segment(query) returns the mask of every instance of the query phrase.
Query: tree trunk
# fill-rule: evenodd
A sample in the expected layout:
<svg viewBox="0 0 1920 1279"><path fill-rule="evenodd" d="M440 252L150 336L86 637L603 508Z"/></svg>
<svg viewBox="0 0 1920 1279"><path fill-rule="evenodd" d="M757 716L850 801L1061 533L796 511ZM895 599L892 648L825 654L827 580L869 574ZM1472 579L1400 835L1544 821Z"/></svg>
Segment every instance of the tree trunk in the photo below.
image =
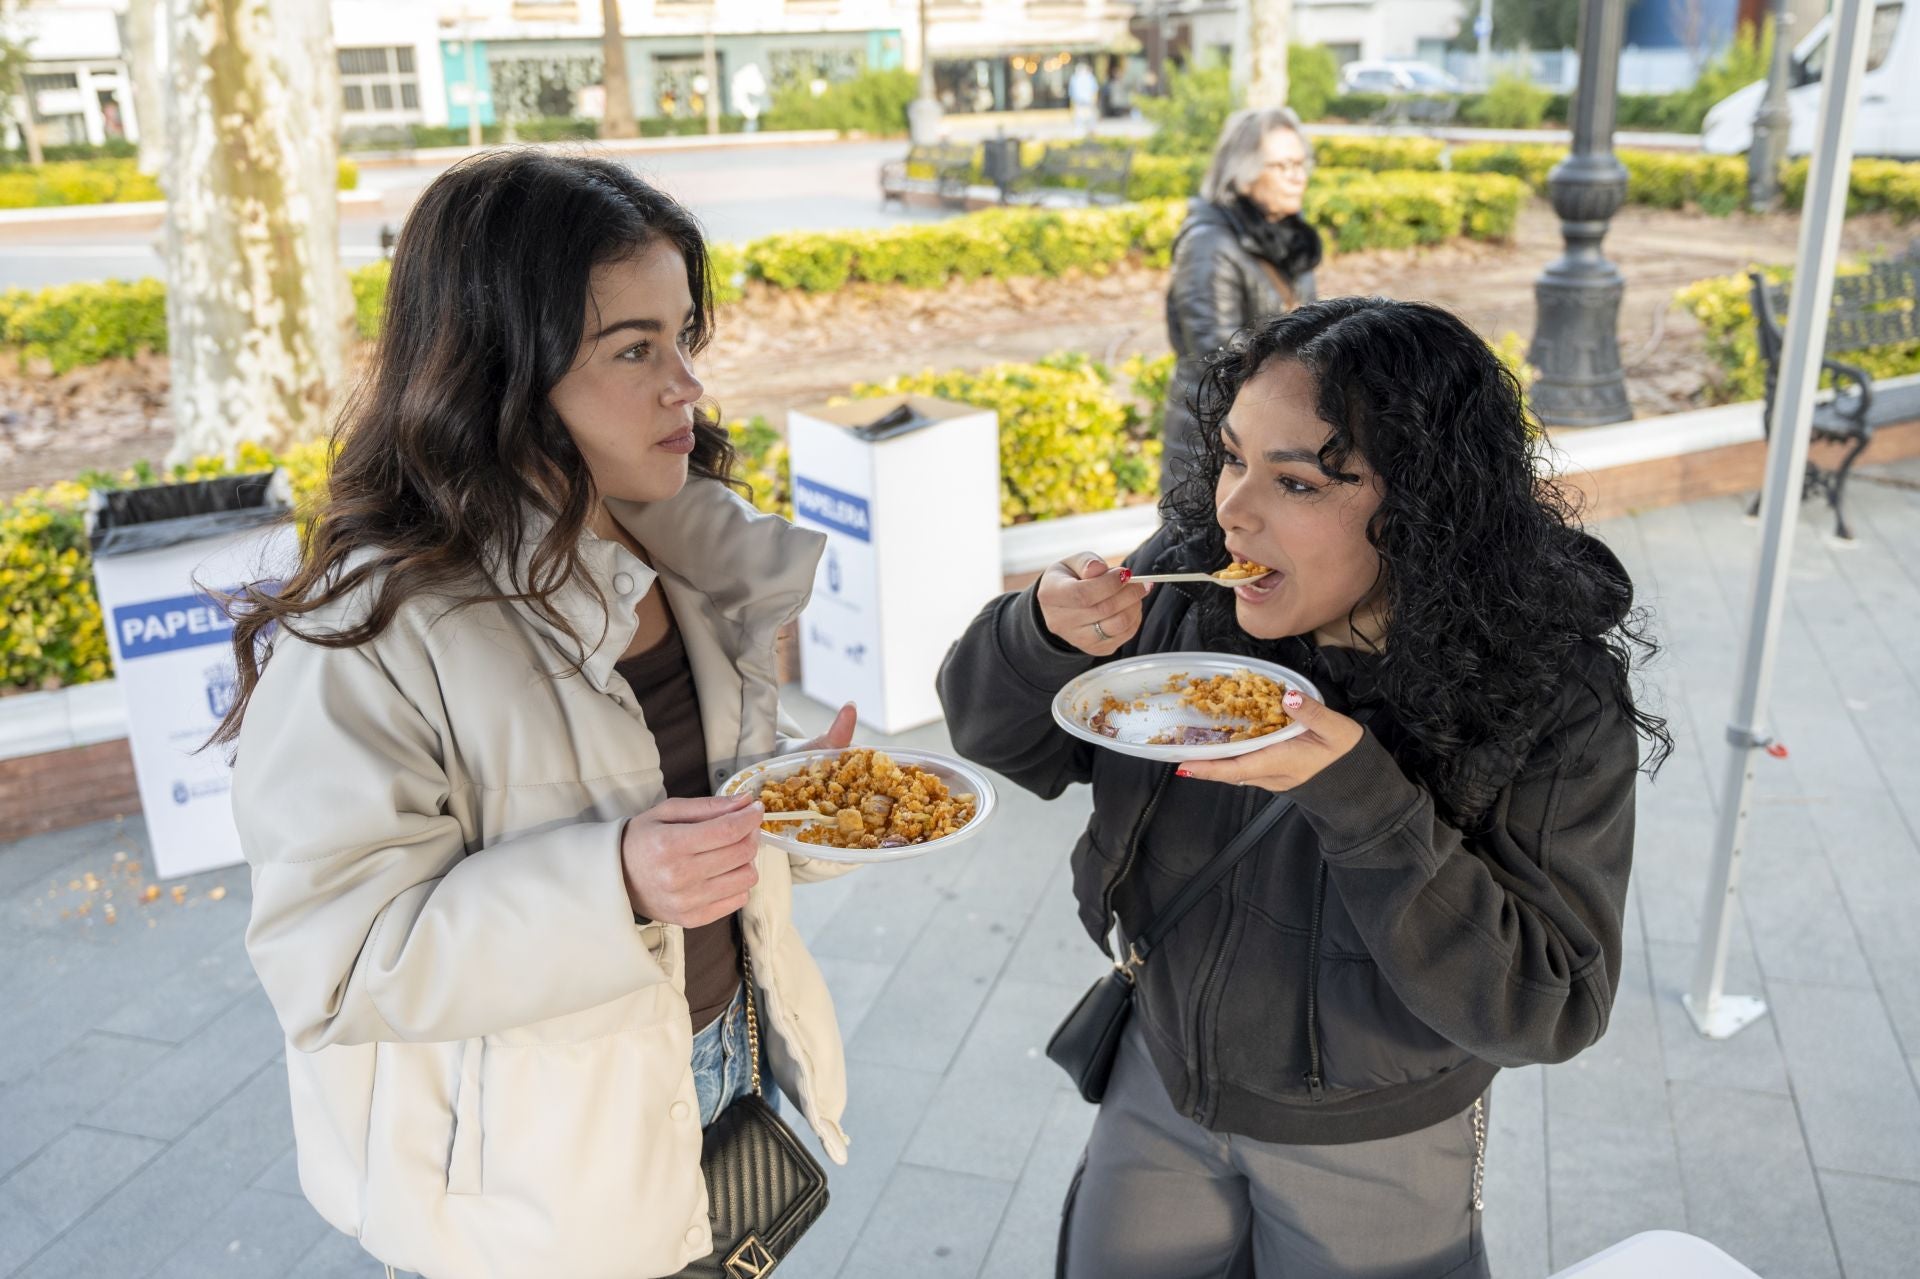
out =
<svg viewBox="0 0 1920 1279"><path fill-rule="evenodd" d="M129 0L127 14L130 72L135 120L138 131L138 164L141 172L158 175L165 164L167 128L164 83L167 76L162 25L156 10L158 0Z"/></svg>
<svg viewBox="0 0 1920 1279"><path fill-rule="evenodd" d="M600 134L603 138L625 139L639 136L629 82L625 43L621 25L619 0L602 0L603 20L603 80L605 104Z"/></svg>
<svg viewBox="0 0 1920 1279"><path fill-rule="evenodd" d="M1291 0L1241 0L1242 56L1236 58L1236 80L1245 87L1244 101L1247 107L1286 106L1288 93L1287 52L1292 10Z"/></svg>
<svg viewBox="0 0 1920 1279"><path fill-rule="evenodd" d="M34 115L30 91L25 91L22 97L23 108L18 124L26 151L29 164L36 167L44 164L44 157L33 116Z"/></svg>
<svg viewBox="0 0 1920 1279"><path fill-rule="evenodd" d="M168 129L167 302L176 461L199 455L229 455L249 440L275 450L323 431L342 379L348 290L339 264L336 174L339 91L328 6L303 0L167 0L173 115Z"/></svg>
<svg viewBox="0 0 1920 1279"><path fill-rule="evenodd" d="M709 18L703 41L703 62L708 89L704 102L708 135L717 135L720 131L720 106L722 89L712 20Z"/></svg>

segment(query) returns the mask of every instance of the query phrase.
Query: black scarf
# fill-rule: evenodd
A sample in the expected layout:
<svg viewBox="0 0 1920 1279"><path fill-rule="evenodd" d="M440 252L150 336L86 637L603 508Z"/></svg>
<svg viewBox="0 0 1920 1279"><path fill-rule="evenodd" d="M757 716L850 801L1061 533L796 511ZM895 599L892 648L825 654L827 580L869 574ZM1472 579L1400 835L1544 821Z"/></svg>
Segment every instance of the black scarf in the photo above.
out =
<svg viewBox="0 0 1920 1279"><path fill-rule="evenodd" d="M1315 269L1321 261L1322 247L1319 235L1297 213L1278 220L1271 220L1255 205L1243 195L1237 195L1230 203L1220 206L1233 224L1237 239L1247 251L1270 263L1290 282Z"/></svg>

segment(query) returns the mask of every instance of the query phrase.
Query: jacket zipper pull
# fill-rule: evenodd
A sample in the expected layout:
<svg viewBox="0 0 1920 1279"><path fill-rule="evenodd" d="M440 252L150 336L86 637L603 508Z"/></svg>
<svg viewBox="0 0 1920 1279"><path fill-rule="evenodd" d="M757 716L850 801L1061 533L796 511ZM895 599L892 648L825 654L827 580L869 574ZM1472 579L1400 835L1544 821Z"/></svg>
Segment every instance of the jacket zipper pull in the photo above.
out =
<svg viewBox="0 0 1920 1279"><path fill-rule="evenodd" d="M1311 1101L1319 1102L1322 1096L1323 1084L1321 1076L1316 1072L1306 1072L1305 1078Z"/></svg>

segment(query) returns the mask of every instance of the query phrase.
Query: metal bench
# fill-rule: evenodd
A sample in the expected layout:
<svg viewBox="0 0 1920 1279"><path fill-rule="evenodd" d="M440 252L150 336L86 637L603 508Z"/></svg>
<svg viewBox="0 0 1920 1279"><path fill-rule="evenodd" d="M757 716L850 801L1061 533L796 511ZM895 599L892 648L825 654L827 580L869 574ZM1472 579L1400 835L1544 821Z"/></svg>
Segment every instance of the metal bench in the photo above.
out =
<svg viewBox="0 0 1920 1279"><path fill-rule="evenodd" d="M1133 157L1132 151L1093 143L1047 146L1036 165L1002 181L1002 203L1015 204L1060 203L1107 204L1125 202Z"/></svg>
<svg viewBox="0 0 1920 1279"><path fill-rule="evenodd" d="M905 158L883 162L880 172L883 209L890 202L902 203L909 192L929 192L951 207L965 207L975 167L975 147L962 143L937 143L911 147Z"/></svg>
<svg viewBox="0 0 1920 1279"><path fill-rule="evenodd" d="M1920 415L1916 397L1876 396L1871 377L1864 369L1831 356L1875 347L1920 341L1920 241L1915 241L1903 257L1873 264L1864 274L1839 276L1835 281L1822 364L1834 376L1835 392L1830 400L1815 403L1813 440L1847 445L1839 464L1830 468L1808 461L1802 499L1823 492L1835 516L1837 537L1851 541L1853 535L1843 512L1844 490L1853 465L1870 443L1875 427ZM1765 429L1771 429L1788 294L1787 286L1769 282L1761 273L1752 271L1750 296L1758 330L1758 342L1766 373Z"/></svg>

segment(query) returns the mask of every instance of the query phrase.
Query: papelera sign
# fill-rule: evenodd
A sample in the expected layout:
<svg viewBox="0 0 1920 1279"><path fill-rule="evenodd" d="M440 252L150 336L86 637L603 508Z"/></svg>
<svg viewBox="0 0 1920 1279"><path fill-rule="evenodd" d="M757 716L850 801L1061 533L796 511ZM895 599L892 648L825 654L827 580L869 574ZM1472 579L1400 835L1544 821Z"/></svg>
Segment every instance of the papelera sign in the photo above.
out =
<svg viewBox="0 0 1920 1279"><path fill-rule="evenodd" d="M132 660L178 650L229 642L233 626L224 609L206 594L196 593L140 602L116 608L113 613L113 624L122 660Z"/></svg>

